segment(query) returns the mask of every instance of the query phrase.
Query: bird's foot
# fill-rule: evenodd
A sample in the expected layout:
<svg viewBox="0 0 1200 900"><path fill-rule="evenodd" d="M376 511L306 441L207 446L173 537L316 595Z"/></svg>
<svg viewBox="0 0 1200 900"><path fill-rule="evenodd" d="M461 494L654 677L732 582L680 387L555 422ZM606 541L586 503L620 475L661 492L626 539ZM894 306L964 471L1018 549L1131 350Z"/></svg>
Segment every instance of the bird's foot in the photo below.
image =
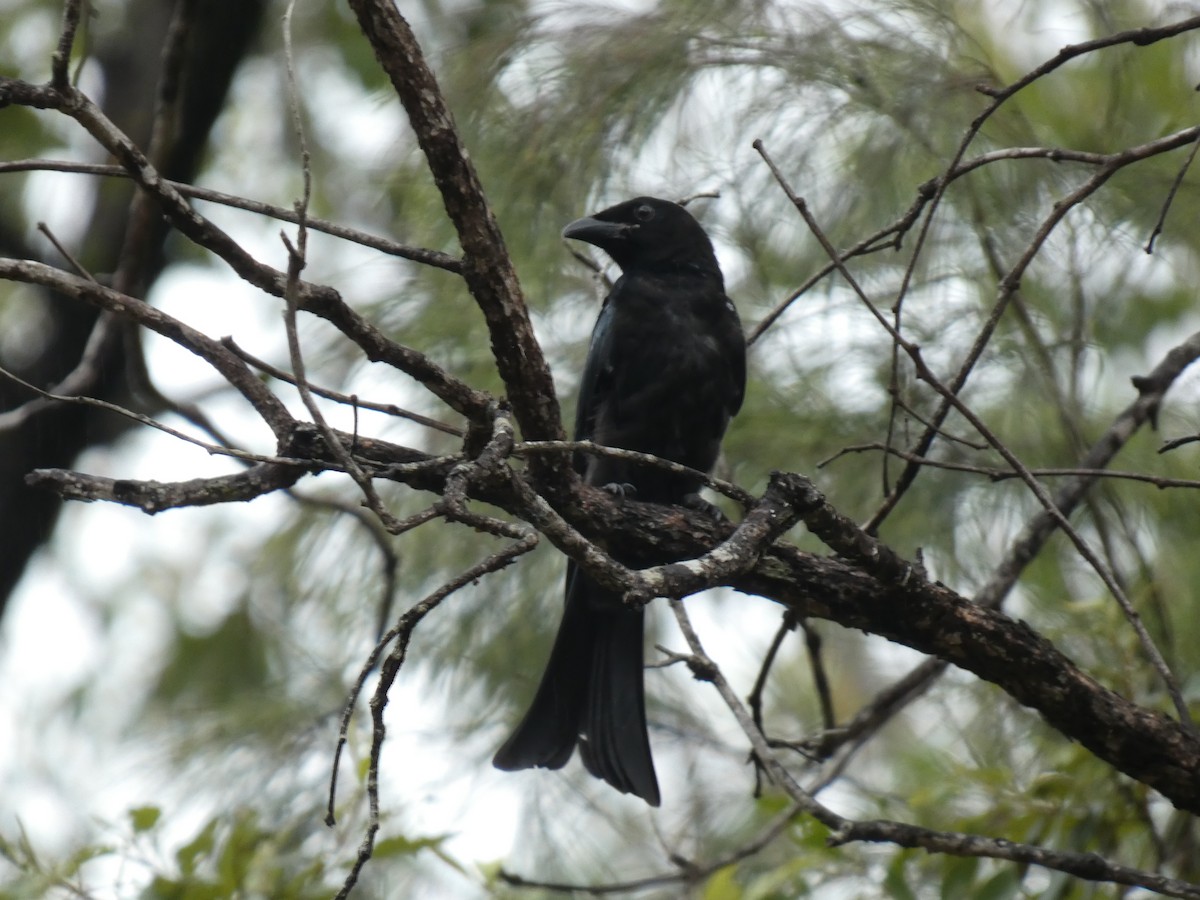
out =
<svg viewBox="0 0 1200 900"><path fill-rule="evenodd" d="M727 520L727 516L718 507L706 500L697 492L693 492L684 496L681 501L681 505L686 508L706 514L712 518L720 521Z"/></svg>
<svg viewBox="0 0 1200 900"><path fill-rule="evenodd" d="M619 501L623 501L627 499L635 499L637 495L637 489L635 485L627 482L614 482L603 485L601 489L608 493Z"/></svg>

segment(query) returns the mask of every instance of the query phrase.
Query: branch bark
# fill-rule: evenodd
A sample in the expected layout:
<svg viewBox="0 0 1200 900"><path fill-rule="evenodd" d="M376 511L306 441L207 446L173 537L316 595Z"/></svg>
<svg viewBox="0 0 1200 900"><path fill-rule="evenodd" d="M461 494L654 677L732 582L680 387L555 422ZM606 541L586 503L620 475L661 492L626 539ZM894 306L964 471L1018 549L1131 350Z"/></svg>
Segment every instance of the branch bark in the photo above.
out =
<svg viewBox="0 0 1200 900"><path fill-rule="evenodd" d="M842 558L816 556L778 540L755 563L721 570L723 576L707 582L697 578L694 565L665 565L655 572L654 586L661 595L682 597L710 583L724 584L744 592L773 599L804 617L820 618L879 635L955 665L999 687L1018 702L1040 713L1048 724L1127 775L1153 787L1181 809L1200 814L1200 740L1164 714L1140 706L1097 682L1027 624L976 604L942 584L928 581L917 564L907 561L833 509L807 478L789 473L773 479L774 507L785 503ZM618 504L602 490L580 485L562 514L572 527L622 560L653 565L664 559L692 559L712 552L735 533L734 525L699 512L628 501ZM386 442L358 443L360 459L378 464L377 474L441 495L461 459L427 457ZM506 477L480 477L469 481L467 498L493 504L520 518L538 523L543 511L529 508L530 485L520 483L526 476L513 472ZM320 461L332 459L320 436L311 428L300 430L289 443L289 455ZM592 573L608 581L620 575L550 529L546 536ZM638 572L628 572L622 585L627 593L641 595L647 589ZM67 481L64 477L40 473L42 483Z"/></svg>
<svg viewBox="0 0 1200 900"><path fill-rule="evenodd" d="M463 279L487 321L494 357L523 436L528 440L561 440L564 436L560 410L550 372L532 329L522 292L498 225L486 199L477 174L462 143L434 75L410 27L391 0L350 0L351 8L404 107L463 248ZM531 466L554 483L560 483L569 468L569 457L564 454L534 459Z"/></svg>

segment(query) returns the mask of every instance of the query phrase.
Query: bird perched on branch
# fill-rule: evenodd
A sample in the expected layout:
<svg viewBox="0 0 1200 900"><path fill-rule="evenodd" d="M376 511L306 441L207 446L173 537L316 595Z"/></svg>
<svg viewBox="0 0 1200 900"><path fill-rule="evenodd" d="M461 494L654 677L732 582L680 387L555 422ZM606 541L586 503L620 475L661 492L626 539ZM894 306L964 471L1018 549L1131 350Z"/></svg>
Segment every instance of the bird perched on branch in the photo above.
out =
<svg viewBox="0 0 1200 900"><path fill-rule="evenodd" d="M579 394L574 438L651 454L707 473L715 464L727 424L742 404L745 382L745 340L737 313L727 295L711 242L699 223L680 204L641 196L566 225L562 236L596 245L615 261L623 273L605 300L592 334ZM564 616L533 703L515 732L495 755L494 765L503 770L564 766L577 744L586 769L622 792L635 794L654 807L661 801L647 733L643 681L643 610L623 604L620 595L601 588L569 561ZM591 455L575 460L586 483L653 503L696 505L701 479L611 457Z"/></svg>

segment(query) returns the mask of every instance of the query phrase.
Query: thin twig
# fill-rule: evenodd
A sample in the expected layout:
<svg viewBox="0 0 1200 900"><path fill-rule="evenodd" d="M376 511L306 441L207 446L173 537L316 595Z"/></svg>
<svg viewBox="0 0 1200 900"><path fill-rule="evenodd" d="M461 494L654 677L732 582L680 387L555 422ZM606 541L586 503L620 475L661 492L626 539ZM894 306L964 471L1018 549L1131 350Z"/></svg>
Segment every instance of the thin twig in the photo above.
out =
<svg viewBox="0 0 1200 900"><path fill-rule="evenodd" d="M1164 442L1157 452L1160 454L1169 452L1187 444L1200 441L1200 434L1195 434L1177 438Z"/></svg>
<svg viewBox="0 0 1200 900"><path fill-rule="evenodd" d="M290 0L283 18L283 37L290 109L294 131L300 147L303 193L295 208L298 220L297 240L294 247L285 234L280 234L288 252L287 287L285 291L285 326L290 357L297 389L316 426L320 429L330 450L362 491L367 504L389 531L399 524L393 515L387 510L368 476L355 461L352 455L326 421L309 388L297 329L298 289L300 274L307 263L307 234L306 219L312 191L311 158L302 119L291 32L295 0Z"/></svg>
<svg viewBox="0 0 1200 900"><path fill-rule="evenodd" d="M812 793L804 789L776 758L766 739L725 679L720 669L706 653L688 617L683 603L674 599L670 605L692 655L689 664L699 679L713 684L778 786L791 798L796 807L830 829L829 846L839 846L853 842L888 843L958 856L991 858L1041 866L1089 880L1143 887L1166 895L1199 900L1200 885L1113 864L1095 854L1057 851L1038 846L970 834L938 831L887 820L856 821L839 815L816 799Z"/></svg>
<svg viewBox="0 0 1200 900"><path fill-rule="evenodd" d="M498 877L506 883L515 887L525 887L558 892L567 892L597 895L632 893L655 887L674 884L699 885L718 872L759 853L777 839L794 821L801 810L799 804L793 803L770 820L757 835L741 847L707 863L699 864L692 862L680 866L681 871L622 882L599 885L572 884L528 879L502 869Z"/></svg>
<svg viewBox="0 0 1200 900"><path fill-rule="evenodd" d="M822 468L847 455L875 451L887 453L908 462L945 470L981 475L997 482L1016 478L1020 475L1010 469L968 464L916 455L881 442L869 442L863 444L848 446L817 464L817 469ZM1173 488L1200 489L1200 480L1172 478L1139 472L1078 467L1055 467L1051 468L1028 468L1029 473L1037 478L1056 477L1123 480L1142 482L1161 489Z"/></svg>
<svg viewBox="0 0 1200 900"><path fill-rule="evenodd" d="M766 733L763 715L763 696L771 668L786 636L795 630L799 619L792 609L786 609L760 665L759 670L747 699L755 726L762 732ZM754 796L761 796L761 776L763 772L761 764L755 759L755 770L756 780Z"/></svg>
<svg viewBox="0 0 1200 900"><path fill-rule="evenodd" d="M756 141L755 146L782 188L821 245L838 266L839 272L861 301L886 330L896 346L902 349L914 365L918 377L941 395L1009 464L1103 582L1118 604L1170 696L1180 721L1187 728L1194 729L1193 721L1177 680L1146 628L1139 614L1114 575L1056 505L1053 498L1021 461L957 395L961 386L946 387L926 364L918 347L906 338L884 317L840 259L828 238L813 217L805 201L796 195L764 148L761 141ZM1024 258L1026 266L1051 229L1078 200L1060 204L1039 230L1040 240L1035 240L1027 250ZM1117 170L1105 168L1089 184L1095 183L1094 191ZM1013 282L1005 291L1009 297L1016 288ZM1024 265L1018 264L1016 271L1023 271Z"/></svg>
<svg viewBox="0 0 1200 900"><path fill-rule="evenodd" d="M62 257L68 262L78 275L90 281L96 282L95 276L62 244L54 233L44 221L39 221L36 228L47 238Z"/></svg>
<svg viewBox="0 0 1200 900"><path fill-rule="evenodd" d="M393 240L319 218L306 216L307 228L391 255L457 274L461 273L462 263L458 258L438 251L402 244ZM161 179L162 183L170 187L184 197L200 200L263 215L293 224L298 224L299 218L295 210L169 179ZM50 171L124 178L131 178L130 173L121 166L48 159L0 161L0 173L31 171Z"/></svg>
<svg viewBox="0 0 1200 900"><path fill-rule="evenodd" d="M63 394L39 388L0 366L0 376L35 394L44 401L80 405L105 410L132 420L199 447L214 455L228 456L246 462L279 462L281 457L258 454L223 444L211 443L176 429L147 415L129 409L108 401L81 395ZM0 414L0 431L19 426L26 418L29 404Z"/></svg>
<svg viewBox="0 0 1200 900"><path fill-rule="evenodd" d="M1119 414L1083 457L1080 473L1057 489L1054 496L1055 504L1064 514L1070 514L1084 498L1095 479L1111 471L1104 468L1151 417L1169 388L1188 366L1200 357L1200 331L1167 353L1149 375L1134 379L1140 394L1132 404ZM848 741L862 739L878 730L901 710L926 692L947 668L947 663L939 659L927 659L883 690L848 723L843 732L823 735L816 753L826 755ZM1027 522L990 578L974 595L974 602L985 608L999 608L1024 569L1033 559L1057 527L1056 521L1043 508ZM911 456L909 460L925 466L926 459Z"/></svg>
<svg viewBox="0 0 1200 900"><path fill-rule="evenodd" d="M643 452L605 446L591 441L527 441L514 444L514 455L519 455L568 451L579 452L619 459L644 465L672 473L694 477L712 489L728 497L747 509L757 502L756 498L740 486L672 461Z"/></svg>
<svg viewBox="0 0 1200 900"><path fill-rule="evenodd" d="M68 72L70 59L84 4L82 0L65 0L58 44L51 58L51 85L58 90L64 90L71 86Z"/></svg>
<svg viewBox="0 0 1200 900"><path fill-rule="evenodd" d="M19 428L65 395L79 395L93 388L100 376L103 359L110 342L115 339L115 332L120 326L119 320L110 311L102 311L97 317L79 360L69 373L62 378L47 392L27 384L8 371L0 373L14 382L30 388L37 396L22 404L0 413L0 431ZM81 277L96 284L96 279L60 241L44 222L39 222L37 227Z"/></svg>
<svg viewBox="0 0 1200 900"><path fill-rule="evenodd" d="M820 633L810 626L807 620L802 619L800 623L805 635L805 641L808 652L814 685L819 701L824 729L828 731L836 728L836 722L828 676L825 668L821 649L822 645Z"/></svg>
<svg viewBox="0 0 1200 900"><path fill-rule="evenodd" d="M759 729L765 731L763 720L763 697L770 670L786 636L795 630L798 620L794 610L786 609L767 649L751 690L747 697L753 720Z"/></svg>
<svg viewBox="0 0 1200 900"><path fill-rule="evenodd" d="M349 719L369 672L378 664L380 656L389 643L396 642L380 667L379 681L371 698L372 738L367 776L368 824L356 858L335 899L342 900L350 895L364 867L371 857L380 824L379 795L379 764L386 732L384 716L390 690L404 663L413 633L422 620L444 600L459 589L509 565L519 556L532 550L538 544L536 535L531 528L524 537L443 585L409 609L395 626L383 636L365 664L347 702L343 718L343 726L334 754L326 821L329 826L335 825L335 796L339 759L346 740Z"/></svg>
<svg viewBox="0 0 1200 900"><path fill-rule="evenodd" d="M1005 160L1040 159L1057 162L1068 161L1098 167L1112 162L1113 154L1100 154L1053 147L1026 147L991 151L960 163L938 177L917 186L916 197L908 209L890 224L838 254L843 262L887 249L899 250L902 239L912 228L940 189L976 169ZM816 271L779 303L751 329L747 336L748 345L754 345L795 302L814 286L837 270L836 262L829 262ZM1155 140L1134 149L1147 151L1151 155L1167 152L1200 139L1200 127L1192 127Z"/></svg>
<svg viewBox="0 0 1200 900"><path fill-rule="evenodd" d="M1182 182L1200 149L1200 136L1198 136L1182 165L1176 175L1165 199L1159 216L1144 249L1147 254L1152 254L1157 237L1163 232L1167 215Z"/></svg>
<svg viewBox="0 0 1200 900"><path fill-rule="evenodd" d="M463 429L394 405L363 400L355 395L350 395L309 383L307 388L315 395L359 409L367 409L406 419L453 436L461 438L464 434ZM292 385L296 384L295 376L253 355L236 343L231 336L221 337L221 343L246 362L268 375Z"/></svg>

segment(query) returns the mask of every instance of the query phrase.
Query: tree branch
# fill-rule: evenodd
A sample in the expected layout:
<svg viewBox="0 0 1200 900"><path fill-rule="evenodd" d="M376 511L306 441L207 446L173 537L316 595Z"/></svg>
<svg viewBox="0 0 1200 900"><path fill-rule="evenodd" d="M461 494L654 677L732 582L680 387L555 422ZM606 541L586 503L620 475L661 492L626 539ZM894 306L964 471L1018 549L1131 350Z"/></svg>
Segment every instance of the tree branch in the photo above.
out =
<svg viewBox="0 0 1200 900"><path fill-rule="evenodd" d="M59 110L79 121L104 148L114 155L138 185L155 197L170 220L189 239L220 257L245 281L274 296L284 298L288 283L287 273L258 262L225 232L195 211L169 181L164 180L139 149L85 95L73 88L60 92L46 86L38 86L0 76L0 108L10 103ZM361 347L372 361L384 361L411 375L452 408L471 420L485 421L490 397L454 378L418 352L391 341L344 302L338 292L329 287L298 280L295 291L299 308L325 318Z"/></svg>
<svg viewBox="0 0 1200 900"><path fill-rule="evenodd" d="M100 500L135 507L150 515L170 509L249 501L265 494L293 486L310 468L299 460L293 464L260 463L235 474L168 483L140 480L116 479L55 469L37 469L26 476L26 482L31 486L53 490L65 499L89 502Z"/></svg>
<svg viewBox="0 0 1200 900"><path fill-rule="evenodd" d="M462 264L458 258L435 250L403 244L388 238L372 234L334 222L310 216L305 219L308 228L394 256L457 274L462 273ZM295 210L170 179L163 179L163 183L172 187L182 196L255 213L298 225L299 215ZM49 171L123 178L130 178L129 173L120 166L51 159L24 159L0 162L0 173L35 171Z"/></svg>
<svg viewBox="0 0 1200 900"><path fill-rule="evenodd" d="M763 735L714 662L705 652L681 602L672 600L672 609L693 656L685 658L698 679L712 683L742 729L771 778L799 809L830 829L829 846L839 846L852 842L888 843L958 856L993 858L1038 865L1090 880L1149 887L1161 893L1195 900L1200 897L1200 885L1112 864L1096 854L1064 852L1038 846L972 834L945 832L888 820L854 820L841 815L816 799L813 793L805 789L776 758Z"/></svg>
<svg viewBox="0 0 1200 900"><path fill-rule="evenodd" d="M99 284L40 263L26 260L0 259L0 278L44 286L113 313L158 333L202 358L243 395L280 440L292 433L294 420L283 404L239 358L221 344L153 306Z"/></svg>
<svg viewBox="0 0 1200 900"><path fill-rule="evenodd" d="M791 475L774 483L815 534L848 560L813 556L780 541L769 547L751 569L724 579L729 586L782 603L800 615L832 620L846 627L880 635L949 662L997 685L1019 702L1041 713L1049 724L1119 770L1158 790L1179 808L1200 813L1200 739L1157 711L1145 709L1097 683L1029 626L967 600L941 584L928 582L918 567L893 552L831 508L807 478ZM579 534L603 542L609 553L631 565L702 556L728 538L734 526L701 513L633 501L617 504L602 490L579 485L570 503L564 506L564 521ZM529 486L518 476L473 480L469 495L519 515L530 516ZM387 476L441 494L455 461L430 459L410 467L391 466ZM570 545L561 533L554 534L554 542L596 573L596 559L581 555L586 548L600 554L594 544ZM620 567L610 572L614 584L630 585ZM546 522L536 516L528 520L543 533L550 533ZM389 445L377 442L357 448L366 454Z"/></svg>
<svg viewBox="0 0 1200 900"><path fill-rule="evenodd" d="M523 435L528 440L561 440L564 436L559 407L550 373L531 326L522 293L500 231L435 78L412 31L391 0L350 0L350 5L382 68L388 75L404 107L463 248L463 277L488 324L495 361ZM534 470L560 484L570 465L565 453L533 461Z"/></svg>

